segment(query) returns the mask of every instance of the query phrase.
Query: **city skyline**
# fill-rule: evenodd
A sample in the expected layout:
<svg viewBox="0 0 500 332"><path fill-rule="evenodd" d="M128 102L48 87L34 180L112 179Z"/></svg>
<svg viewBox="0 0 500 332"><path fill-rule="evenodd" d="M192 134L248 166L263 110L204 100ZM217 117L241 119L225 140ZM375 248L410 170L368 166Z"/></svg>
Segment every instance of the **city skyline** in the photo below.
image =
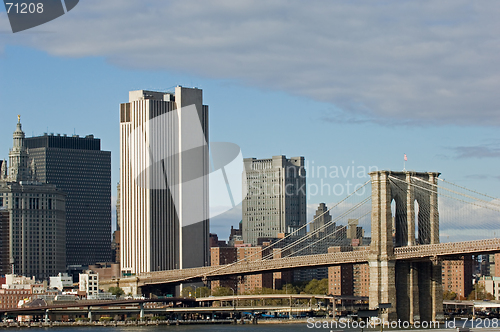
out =
<svg viewBox="0 0 500 332"><path fill-rule="evenodd" d="M322 186L321 180L332 186L340 183L344 191L369 179L350 173L353 167L401 170L407 154L406 170L440 171L443 178L495 197L500 197L498 164L500 139L498 135L499 116L496 90L500 83L494 35L499 23L494 19L500 8L494 1L480 5L449 2L442 3L404 4L389 1L383 4L317 4L305 8L298 3L253 6L248 2L233 4L220 2L216 5L184 3L171 4L85 1L63 17L25 32L11 34L4 8L0 8L0 31L4 32L0 45L0 107L3 120L0 124L0 159L7 158L12 131L9 120L21 113L27 137L45 133L94 135L102 140L103 150L112 151L112 188L118 182L119 148L118 104L125 99L128 91L142 89L169 92L177 85L203 88L205 102L211 106L210 141L229 141L240 145L244 157L263 158L274 155L301 155L310 163L305 167L338 167L338 177L324 176L307 178L308 184ZM319 202L330 205L343 197L335 193L308 195L308 222ZM224 238L231 225L237 226L239 211L213 221L213 230ZM159 20L166 12L175 13L169 23ZM119 22L122 17L133 17L126 27ZM301 135L293 135L288 128L297 128ZM167 36L156 39L148 31ZM147 22L139 13L147 12ZM113 203L117 194L113 188ZM270 139L277 144L266 144Z"/></svg>

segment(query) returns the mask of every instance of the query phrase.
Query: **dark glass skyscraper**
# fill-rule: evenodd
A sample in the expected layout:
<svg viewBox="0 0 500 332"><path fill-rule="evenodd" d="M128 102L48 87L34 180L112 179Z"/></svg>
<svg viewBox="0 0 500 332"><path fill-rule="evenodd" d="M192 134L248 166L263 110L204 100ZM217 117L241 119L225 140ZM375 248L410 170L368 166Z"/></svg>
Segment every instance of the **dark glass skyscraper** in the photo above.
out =
<svg viewBox="0 0 500 332"><path fill-rule="evenodd" d="M9 222L9 213L7 209L3 205L3 198L5 197L0 197L1 202L0 203L0 264L0 275L3 275L11 273L10 262L10 254L9 241L10 237Z"/></svg>
<svg viewBox="0 0 500 332"><path fill-rule="evenodd" d="M111 151L101 151L100 140L91 135L80 137L76 135L70 136L50 135L42 136L25 139L25 145L28 149L29 156L35 160L37 180L46 183L53 184L67 194L66 203L66 261L67 265L87 265L99 262L111 262Z"/></svg>

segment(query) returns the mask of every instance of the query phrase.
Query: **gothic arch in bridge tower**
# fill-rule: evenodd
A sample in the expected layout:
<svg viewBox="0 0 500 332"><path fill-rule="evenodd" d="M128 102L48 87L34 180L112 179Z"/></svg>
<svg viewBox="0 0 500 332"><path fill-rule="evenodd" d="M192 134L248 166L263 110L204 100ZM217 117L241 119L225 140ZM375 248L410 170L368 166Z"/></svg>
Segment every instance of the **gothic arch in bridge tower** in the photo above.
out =
<svg viewBox="0 0 500 332"><path fill-rule="evenodd" d="M407 172L378 171L370 173L372 185L372 205L371 224L372 232L371 253L369 262L370 268L370 308L376 308L381 303L391 303L392 306L385 315L387 319L397 319L412 321L437 319L442 318L442 295L441 266L439 262L426 261L422 262L398 261L394 260L394 247L413 246L421 244L432 244L439 243L439 218L437 200L436 181L440 173L432 172ZM419 211L414 211L417 205ZM391 205L396 207L391 210Z"/></svg>

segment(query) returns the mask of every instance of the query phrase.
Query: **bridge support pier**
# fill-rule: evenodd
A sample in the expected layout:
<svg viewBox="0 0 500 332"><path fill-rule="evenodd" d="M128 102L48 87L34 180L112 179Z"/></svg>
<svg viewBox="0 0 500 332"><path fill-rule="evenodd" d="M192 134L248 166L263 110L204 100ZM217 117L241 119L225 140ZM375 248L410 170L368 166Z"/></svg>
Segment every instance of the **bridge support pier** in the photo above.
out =
<svg viewBox="0 0 500 332"><path fill-rule="evenodd" d="M397 319L396 308L395 266L392 233L391 194L388 173L386 172L371 172L372 192L372 210L371 217L372 223L371 230L372 234L371 251L369 260L370 276L369 305L370 309L376 309L382 303L391 303L393 306L383 313L381 318L388 320L393 320Z"/></svg>
<svg viewBox="0 0 500 332"><path fill-rule="evenodd" d="M442 275L442 267L441 262L437 259L431 260L432 268L431 290L432 308L432 319L436 321L444 321L443 298Z"/></svg>
<svg viewBox="0 0 500 332"><path fill-rule="evenodd" d="M369 260L370 274L370 278L369 305L370 309L376 309L382 303L391 303L392 307L383 312L380 317L388 321L397 320L396 308L394 304L396 301L395 274L395 261L384 260L386 261ZM371 281L375 279L375 283Z"/></svg>
<svg viewBox="0 0 500 332"><path fill-rule="evenodd" d="M412 323L416 321L420 321L419 292L418 277L418 269L415 262L396 262L396 284L397 294L396 298L398 319Z"/></svg>
<svg viewBox="0 0 500 332"><path fill-rule="evenodd" d="M388 320L400 319L408 322L439 320L444 319L442 304L443 297L441 263L435 260L425 262L395 261L394 254L394 247L414 246L420 244L439 244L439 220L436 184L439 173L431 172L405 172L378 171L370 173L372 185L372 201L371 226L372 238L369 263L370 269L370 308L374 309L381 303L391 303L392 307L381 318ZM391 205L395 202L395 212L393 216ZM416 228L418 224L418 241L416 237ZM414 202L418 203L418 211Z"/></svg>

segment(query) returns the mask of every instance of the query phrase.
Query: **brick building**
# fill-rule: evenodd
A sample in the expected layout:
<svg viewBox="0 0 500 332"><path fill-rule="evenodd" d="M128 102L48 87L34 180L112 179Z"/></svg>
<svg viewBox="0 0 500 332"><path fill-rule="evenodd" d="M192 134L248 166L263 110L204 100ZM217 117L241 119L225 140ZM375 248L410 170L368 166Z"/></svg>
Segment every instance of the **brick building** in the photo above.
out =
<svg viewBox="0 0 500 332"><path fill-rule="evenodd" d="M350 295L364 297L369 297L370 279L370 272L368 264L364 263L365 264L346 264L330 267L328 268L329 290L328 294L337 295ZM361 247L355 246L337 246L328 248L328 252L340 252L357 250Z"/></svg>
<svg viewBox="0 0 500 332"><path fill-rule="evenodd" d="M211 266L216 266L229 264L235 262L237 259L237 248L233 247L211 247ZM211 281L211 289L214 290L220 287L224 287L231 288L236 291L237 285L237 277L228 277L224 279L216 280Z"/></svg>
<svg viewBox="0 0 500 332"><path fill-rule="evenodd" d="M273 288L273 273L265 273L259 274L247 275L243 276L239 281L237 294L243 294L248 293L260 288ZM248 261L260 260L267 255L266 250L262 251L262 247L239 247L237 251L237 259L240 261L244 259Z"/></svg>
<svg viewBox="0 0 500 332"><path fill-rule="evenodd" d="M369 266L366 262L365 264L357 264L353 265L353 296L369 297L370 279L370 275Z"/></svg>
<svg viewBox="0 0 500 332"><path fill-rule="evenodd" d="M274 272L273 275L273 284L274 282L273 288L276 289L282 289L286 284L291 283L295 280L293 280L294 276L294 272L290 270L291 271L286 271ZM283 254L282 249L278 248L274 248L273 251L273 259L283 258Z"/></svg>
<svg viewBox="0 0 500 332"><path fill-rule="evenodd" d="M467 255L455 260L442 260L442 283L444 292L453 292L457 294L458 299L465 298L470 294L473 288L472 285L473 263L472 256Z"/></svg>
<svg viewBox="0 0 500 332"><path fill-rule="evenodd" d="M258 260L267 255L270 251L261 249L264 248L260 246L253 247L249 245L243 245L236 247L211 247L211 266L225 265L246 259L250 261ZM232 288L236 294L244 294L260 288L273 288L274 284L273 277L273 273L260 274L248 275L240 277L231 277L212 281L211 286L212 290L222 287ZM269 245L265 244L264 247Z"/></svg>
<svg viewBox="0 0 500 332"><path fill-rule="evenodd" d="M19 289L8 289L0 288L0 309L17 308L19 301L26 299L31 300L32 296L31 288Z"/></svg>
<svg viewBox="0 0 500 332"><path fill-rule="evenodd" d="M341 265L333 266L328 268L328 294L337 295L353 295L353 264L343 264ZM328 253L348 251L352 251L352 248L345 247L341 247L337 246L328 248Z"/></svg>
<svg viewBox="0 0 500 332"><path fill-rule="evenodd" d="M0 309L17 308L20 301L23 300L31 300L34 295L39 295L43 294L46 290L43 284L36 283L34 278L26 278L26 277L9 274L10 275L6 275L5 280L0 289Z"/></svg>

